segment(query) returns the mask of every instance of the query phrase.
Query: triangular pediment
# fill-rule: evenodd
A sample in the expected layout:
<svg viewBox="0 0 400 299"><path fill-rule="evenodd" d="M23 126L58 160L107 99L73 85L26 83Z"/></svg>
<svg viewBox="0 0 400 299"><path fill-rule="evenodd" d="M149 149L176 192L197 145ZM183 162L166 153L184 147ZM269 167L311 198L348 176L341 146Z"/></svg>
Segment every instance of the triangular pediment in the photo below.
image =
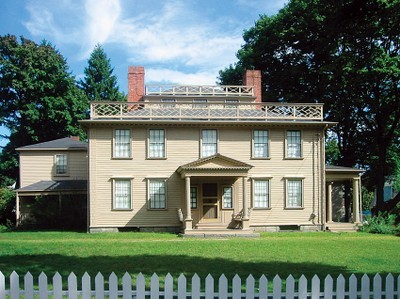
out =
<svg viewBox="0 0 400 299"><path fill-rule="evenodd" d="M181 172L185 170L204 170L209 169L216 170L220 169L221 170L248 170L253 167L253 166L243 162L224 156L220 154L217 154L209 157L203 158L197 160L183 165L178 168L178 172Z"/></svg>

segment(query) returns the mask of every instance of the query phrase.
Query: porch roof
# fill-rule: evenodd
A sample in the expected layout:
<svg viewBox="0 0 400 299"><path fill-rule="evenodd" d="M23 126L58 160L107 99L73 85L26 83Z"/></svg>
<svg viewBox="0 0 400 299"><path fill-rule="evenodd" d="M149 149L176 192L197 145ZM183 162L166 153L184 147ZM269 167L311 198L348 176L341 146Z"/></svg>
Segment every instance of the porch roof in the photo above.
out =
<svg viewBox="0 0 400 299"><path fill-rule="evenodd" d="M75 193L80 192L84 193L87 192L87 180L67 180L55 181L49 180L51 181L40 181L35 183L16 190L20 195L42 194L55 193Z"/></svg>
<svg viewBox="0 0 400 299"><path fill-rule="evenodd" d="M326 173L326 180L328 181L343 180L349 180L359 178L359 176L366 170L349 167L339 166L330 165L326 165L325 171Z"/></svg>

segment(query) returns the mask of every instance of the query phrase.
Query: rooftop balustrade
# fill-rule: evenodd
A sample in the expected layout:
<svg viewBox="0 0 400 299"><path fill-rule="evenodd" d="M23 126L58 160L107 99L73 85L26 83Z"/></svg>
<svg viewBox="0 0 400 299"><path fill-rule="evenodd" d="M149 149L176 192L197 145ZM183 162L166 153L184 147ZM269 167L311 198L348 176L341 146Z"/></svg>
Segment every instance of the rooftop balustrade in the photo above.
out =
<svg viewBox="0 0 400 299"><path fill-rule="evenodd" d="M200 85L146 85L145 91L146 95L174 95L201 96L250 96L248 97L254 96L254 86L239 86L217 85L216 86L206 85L198 86Z"/></svg>

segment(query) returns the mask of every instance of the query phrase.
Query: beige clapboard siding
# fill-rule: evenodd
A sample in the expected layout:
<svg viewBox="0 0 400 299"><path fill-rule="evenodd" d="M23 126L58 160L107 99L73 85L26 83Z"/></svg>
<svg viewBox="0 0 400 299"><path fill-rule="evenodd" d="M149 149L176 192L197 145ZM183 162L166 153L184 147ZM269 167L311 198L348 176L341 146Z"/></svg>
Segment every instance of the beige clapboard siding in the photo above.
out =
<svg viewBox="0 0 400 299"><path fill-rule="evenodd" d="M113 128L90 128L90 165L91 227L136 226L178 226L177 208L185 209L184 194L184 180L179 177L176 171L179 166L199 159L200 142L199 140L201 129L196 127L166 127L167 149L167 160L146 160L146 149L147 129L143 127L121 126L117 128L132 128L132 159L112 159L112 146ZM285 136L286 128L269 128L270 146L270 160L251 159L251 153L252 127L230 129L214 127L218 129L219 153L254 166L249 172L249 177L246 182L246 194L251 206L252 184L252 178L259 177L271 177L271 210L253 210L251 214L251 223L257 225L282 224L305 224L310 223L309 218L312 212L319 208L320 195L313 191L315 184L319 184L320 178L313 178L313 173L318 169L312 164L316 165L316 134L322 132L312 129L302 128L303 146L303 160L284 160ZM112 177L129 176L133 177L133 211L112 211ZM168 209L164 211L152 211L147 209L147 189L146 180L149 177L167 178L168 198ZM304 177L304 207L300 210L285 210L285 176L293 176ZM238 178L234 185L234 212L238 213L242 207L242 179ZM194 221L198 220L200 209L192 210ZM227 221L231 212L224 212L224 217Z"/></svg>
<svg viewBox="0 0 400 299"><path fill-rule="evenodd" d="M87 162L87 151L20 151L20 181L21 188L32 184L42 180L86 180L88 171ZM68 158L68 176L55 176L54 164L56 154L67 154Z"/></svg>

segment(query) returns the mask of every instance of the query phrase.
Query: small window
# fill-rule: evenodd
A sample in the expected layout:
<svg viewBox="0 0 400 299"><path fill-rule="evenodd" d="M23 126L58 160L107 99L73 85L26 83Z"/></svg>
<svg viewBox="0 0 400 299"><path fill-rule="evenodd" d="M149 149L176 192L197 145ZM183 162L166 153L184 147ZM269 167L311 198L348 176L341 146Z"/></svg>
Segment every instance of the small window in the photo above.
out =
<svg viewBox="0 0 400 299"><path fill-rule="evenodd" d="M254 130L253 133L253 158L265 158L269 157L268 142L268 130Z"/></svg>
<svg viewBox="0 0 400 299"><path fill-rule="evenodd" d="M253 207L256 208L269 208L270 204L269 183L269 179L257 179L253 180Z"/></svg>
<svg viewBox="0 0 400 299"><path fill-rule="evenodd" d="M117 158L130 158L131 156L131 130L127 129L116 129L114 132L114 157Z"/></svg>
<svg viewBox="0 0 400 299"><path fill-rule="evenodd" d="M302 188L303 183L302 179L288 179L287 182L287 200L286 207L289 208L302 208L303 186Z"/></svg>
<svg viewBox="0 0 400 299"><path fill-rule="evenodd" d="M66 154L57 154L55 157L55 174L58 175L67 175L68 169L68 159Z"/></svg>
<svg viewBox="0 0 400 299"><path fill-rule="evenodd" d="M205 108L209 107L207 105L208 100L206 99L193 99L193 108Z"/></svg>
<svg viewBox="0 0 400 299"><path fill-rule="evenodd" d="M228 209L232 209L233 207L233 202L232 187L224 187L223 190L223 208Z"/></svg>
<svg viewBox="0 0 400 299"><path fill-rule="evenodd" d="M149 131L148 144L148 157L151 158L164 158L166 157L165 136L165 130L161 129L150 129Z"/></svg>
<svg viewBox="0 0 400 299"><path fill-rule="evenodd" d="M289 158L301 158L302 156L301 143L301 131L297 130L289 130L291 131L287 131L287 139L286 137L287 146L286 151L287 149L287 153L286 157Z"/></svg>
<svg viewBox="0 0 400 299"><path fill-rule="evenodd" d="M194 186L195 187L190 187L190 199L191 209L197 209L198 205L198 188Z"/></svg>
<svg viewBox="0 0 400 299"><path fill-rule="evenodd" d="M176 99L172 98L165 98L160 100L162 101L160 102L165 103L169 103L167 104L162 104L162 108L175 108L176 104L174 103L176 103Z"/></svg>
<svg viewBox="0 0 400 299"><path fill-rule="evenodd" d="M237 108L238 106L239 100L235 99L227 99L226 101L225 99L225 104L224 108L233 109Z"/></svg>
<svg viewBox="0 0 400 299"><path fill-rule="evenodd" d="M217 130L202 130L201 151L201 157L206 157L214 155L217 153Z"/></svg>
<svg viewBox="0 0 400 299"><path fill-rule="evenodd" d="M166 207L166 181L163 179L150 179L148 182L148 192L149 209L165 209Z"/></svg>
<svg viewBox="0 0 400 299"><path fill-rule="evenodd" d="M115 179L113 180L114 190L114 196L113 209L129 210L132 208L131 203L131 180L125 179Z"/></svg>

